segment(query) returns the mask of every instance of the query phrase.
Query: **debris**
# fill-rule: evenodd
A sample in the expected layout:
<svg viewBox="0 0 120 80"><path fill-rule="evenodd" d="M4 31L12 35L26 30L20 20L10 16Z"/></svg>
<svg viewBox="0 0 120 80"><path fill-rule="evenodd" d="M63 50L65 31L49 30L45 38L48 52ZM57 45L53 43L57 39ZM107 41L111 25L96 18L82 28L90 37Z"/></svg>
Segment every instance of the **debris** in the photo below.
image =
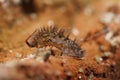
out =
<svg viewBox="0 0 120 80"><path fill-rule="evenodd" d="M87 6L84 10L85 15L90 16L94 13L94 8L90 6Z"/></svg>
<svg viewBox="0 0 120 80"><path fill-rule="evenodd" d="M101 18L100 21L105 24L109 24L111 21L112 23L112 21L115 16L115 14L111 12L109 12L105 13Z"/></svg>
<svg viewBox="0 0 120 80"><path fill-rule="evenodd" d="M116 32L111 31L107 33L105 39L110 42L111 45L116 47L119 48L120 46L120 34L118 32L118 34L114 36L114 35Z"/></svg>
<svg viewBox="0 0 120 80"><path fill-rule="evenodd" d="M80 31L76 28L74 28L73 27L72 32L75 36L79 35Z"/></svg>
<svg viewBox="0 0 120 80"><path fill-rule="evenodd" d="M103 60L104 59L100 56L95 56L95 60L99 63L101 63Z"/></svg>
<svg viewBox="0 0 120 80"><path fill-rule="evenodd" d="M78 73L83 73L84 72L82 68L79 68Z"/></svg>
<svg viewBox="0 0 120 80"><path fill-rule="evenodd" d="M17 52L16 55L17 58L21 58L22 56L22 54Z"/></svg>

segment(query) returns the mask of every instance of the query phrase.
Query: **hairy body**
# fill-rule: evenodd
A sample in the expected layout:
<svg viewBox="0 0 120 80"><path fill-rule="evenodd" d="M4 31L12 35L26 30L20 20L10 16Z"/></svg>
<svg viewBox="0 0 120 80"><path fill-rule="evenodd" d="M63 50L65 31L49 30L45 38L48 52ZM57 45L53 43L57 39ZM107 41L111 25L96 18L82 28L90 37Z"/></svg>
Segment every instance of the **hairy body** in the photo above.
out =
<svg viewBox="0 0 120 80"><path fill-rule="evenodd" d="M42 27L44 28L37 29L27 38L26 43L27 43L29 47L35 47L40 48L48 46L53 46L61 50L62 54L61 52L61 55L66 55L71 56L76 58L80 58L84 57L84 52L78 44L74 41L70 39L69 40L69 36L64 36L64 30L62 29L58 29L58 28L54 26L55 27L51 27L47 26L48 27Z"/></svg>

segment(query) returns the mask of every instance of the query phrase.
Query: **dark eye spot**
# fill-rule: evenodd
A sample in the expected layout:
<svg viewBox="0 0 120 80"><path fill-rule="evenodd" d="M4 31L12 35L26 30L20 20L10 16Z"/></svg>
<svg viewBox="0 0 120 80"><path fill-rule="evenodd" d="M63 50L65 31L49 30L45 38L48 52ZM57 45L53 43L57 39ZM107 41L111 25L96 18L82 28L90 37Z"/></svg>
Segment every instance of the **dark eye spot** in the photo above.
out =
<svg viewBox="0 0 120 80"><path fill-rule="evenodd" d="M32 42L28 40L27 39L26 44L30 47L35 47L37 44L37 42Z"/></svg>

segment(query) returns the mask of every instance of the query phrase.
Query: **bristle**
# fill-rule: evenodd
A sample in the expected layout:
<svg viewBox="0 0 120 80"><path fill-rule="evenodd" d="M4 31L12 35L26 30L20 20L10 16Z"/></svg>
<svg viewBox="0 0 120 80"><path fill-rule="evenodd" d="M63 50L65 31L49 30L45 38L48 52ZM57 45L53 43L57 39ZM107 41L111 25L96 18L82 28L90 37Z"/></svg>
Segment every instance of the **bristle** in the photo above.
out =
<svg viewBox="0 0 120 80"><path fill-rule="evenodd" d="M68 35L67 33L66 39L69 39L69 37L71 33L69 33Z"/></svg>
<svg viewBox="0 0 120 80"><path fill-rule="evenodd" d="M57 32L58 30L58 28L54 26L50 26L48 27L43 27L39 29L39 33L48 32L52 33L53 32ZM65 32L61 30L59 33L62 33Z"/></svg>
<svg viewBox="0 0 120 80"><path fill-rule="evenodd" d="M64 29L60 29L58 32L59 36L63 36L64 34Z"/></svg>
<svg viewBox="0 0 120 80"><path fill-rule="evenodd" d="M51 26L49 30L52 32L53 32L57 31L57 27Z"/></svg>
<svg viewBox="0 0 120 80"><path fill-rule="evenodd" d="M76 42L77 39L76 38L72 41L75 42Z"/></svg>

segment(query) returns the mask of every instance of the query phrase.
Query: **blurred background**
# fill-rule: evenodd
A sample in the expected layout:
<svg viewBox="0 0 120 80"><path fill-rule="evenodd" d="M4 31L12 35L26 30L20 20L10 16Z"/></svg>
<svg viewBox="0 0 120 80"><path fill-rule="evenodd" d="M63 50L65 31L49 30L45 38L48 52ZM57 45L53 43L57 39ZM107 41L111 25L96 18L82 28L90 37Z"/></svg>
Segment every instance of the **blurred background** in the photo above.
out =
<svg viewBox="0 0 120 80"><path fill-rule="evenodd" d="M27 45L25 43L26 38L38 27L45 25L58 25L59 27L63 27L66 31L72 33L71 36L71 37L73 40L76 36L78 40L78 42L86 36L89 31L93 32L97 30L100 30L107 26L108 27L109 26L111 30L115 31L118 30L118 29L120 25L120 9L119 11L120 5L120 0L0 0L0 62L3 62L15 57L16 54L22 54L22 56L24 56L31 52L31 51L35 49L29 49Z"/></svg>

